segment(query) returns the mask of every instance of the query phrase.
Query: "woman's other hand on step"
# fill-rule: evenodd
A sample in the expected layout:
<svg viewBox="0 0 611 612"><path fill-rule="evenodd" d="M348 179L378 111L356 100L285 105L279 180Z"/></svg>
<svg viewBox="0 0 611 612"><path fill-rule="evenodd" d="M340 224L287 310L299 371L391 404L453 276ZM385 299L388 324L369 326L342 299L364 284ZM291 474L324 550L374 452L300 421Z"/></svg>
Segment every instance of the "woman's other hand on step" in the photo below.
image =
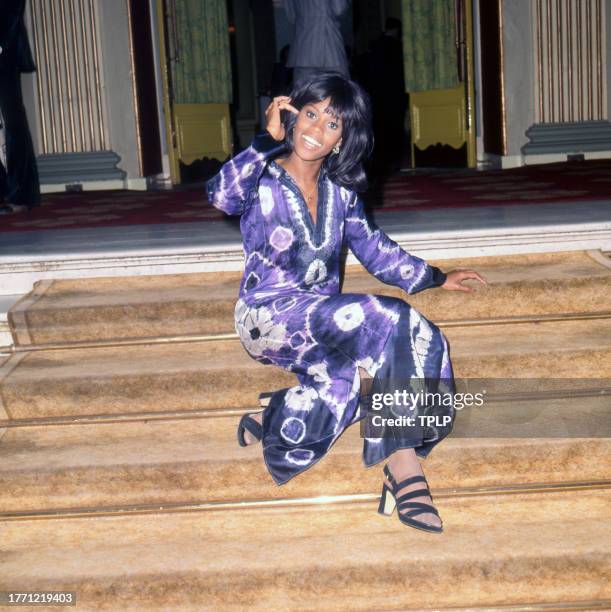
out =
<svg viewBox="0 0 611 612"><path fill-rule="evenodd" d="M447 277L445 283L441 287L447 290L456 291L475 292L474 288L470 286L461 284L464 281L470 279L476 280L484 284L488 284L487 280L477 272L473 270L453 270L447 273Z"/></svg>
<svg viewBox="0 0 611 612"><path fill-rule="evenodd" d="M287 96L276 96L268 106L265 112L267 124L266 129L275 140L280 141L284 140L285 136L285 128L281 118L281 110L287 110L295 114L299 114L299 111L293 106L290 103L291 98Z"/></svg>

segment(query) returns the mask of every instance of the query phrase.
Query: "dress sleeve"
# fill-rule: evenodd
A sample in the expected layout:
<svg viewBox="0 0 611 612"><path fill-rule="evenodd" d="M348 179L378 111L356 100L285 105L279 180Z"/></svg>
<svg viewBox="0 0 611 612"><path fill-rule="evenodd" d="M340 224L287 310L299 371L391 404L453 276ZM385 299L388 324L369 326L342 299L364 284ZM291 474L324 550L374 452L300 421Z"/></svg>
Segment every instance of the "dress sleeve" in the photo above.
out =
<svg viewBox="0 0 611 612"><path fill-rule="evenodd" d="M268 161L283 151L285 146L283 142L276 140L265 130L256 135L250 146L225 163L217 174L206 182L206 191L209 202L218 209L230 215L239 215L243 214L256 191L259 179Z"/></svg>
<svg viewBox="0 0 611 612"><path fill-rule="evenodd" d="M438 268L415 256L411 255L404 250L370 219L365 210L362 199L355 194L348 205L345 220L345 240L353 253L369 272L383 282L400 287L409 294L413 294L428 288L443 285L447 275Z"/></svg>

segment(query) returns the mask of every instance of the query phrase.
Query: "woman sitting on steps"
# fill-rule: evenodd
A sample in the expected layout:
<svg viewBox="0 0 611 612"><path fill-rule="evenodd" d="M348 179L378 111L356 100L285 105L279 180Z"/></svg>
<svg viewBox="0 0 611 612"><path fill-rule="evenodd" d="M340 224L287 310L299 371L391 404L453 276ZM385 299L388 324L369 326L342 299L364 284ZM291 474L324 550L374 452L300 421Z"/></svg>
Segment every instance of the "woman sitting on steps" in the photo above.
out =
<svg viewBox="0 0 611 612"><path fill-rule="evenodd" d="M453 375L447 341L440 329L400 298L340 292L340 253L345 243L372 275L411 294L436 286L447 290L474 291L461 283L467 279L486 280L472 269L445 272L406 252L368 218L359 194L367 185L362 163L371 150L370 108L367 96L357 84L336 73L321 73L297 86L288 97L276 97L266 111L267 130L256 136L251 146L229 161L207 185L209 202L230 215L240 215L246 263L235 311L235 328L248 355L264 364L273 364L296 374L300 385L273 392L263 412L244 415L237 430L242 446L262 440L264 461L275 483L282 484L319 461L347 427L375 411L363 409L368 395L360 390L361 377L369 377L375 393L392 393L407 385L412 389L433 380L433 389L453 392ZM452 430L455 411L452 404L425 408L420 414L439 418L435 425L381 428L364 435L363 462L368 467L386 459L379 512L389 514L397 504L401 523L429 531L442 532L442 525L419 461ZM405 415L405 405L384 406L385 414Z"/></svg>

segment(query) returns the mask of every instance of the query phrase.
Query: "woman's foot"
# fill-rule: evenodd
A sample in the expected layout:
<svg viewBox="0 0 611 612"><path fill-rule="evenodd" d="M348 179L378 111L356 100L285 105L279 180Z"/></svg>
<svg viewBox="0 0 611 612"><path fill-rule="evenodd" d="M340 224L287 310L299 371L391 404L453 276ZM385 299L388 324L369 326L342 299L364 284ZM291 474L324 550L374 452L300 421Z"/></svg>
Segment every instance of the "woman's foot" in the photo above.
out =
<svg viewBox="0 0 611 612"><path fill-rule="evenodd" d="M360 395L366 395L370 394L373 386L373 377L370 376L367 371L360 367L359 366L360 386Z"/></svg>
<svg viewBox="0 0 611 612"><path fill-rule="evenodd" d="M259 442L259 440L249 431L245 429L244 432L244 440L248 446L249 445ZM261 412L257 413L250 413L249 416L259 424L262 425L262 413Z"/></svg>
<svg viewBox="0 0 611 612"><path fill-rule="evenodd" d="M388 467L396 482L399 483L408 478L415 476L424 476L421 464L413 448L396 450L390 457L388 463ZM424 523L437 527L442 525L441 519L435 514L431 512L423 512L420 514L413 516L413 518ZM399 489L396 495L397 499L406 493L420 489L426 488L426 484L421 481L410 484ZM419 502L434 505L430 496L425 494L409 499L410 502ZM410 507L402 509L401 514L409 512ZM384 479L387 485L392 489L392 486L386 477Z"/></svg>

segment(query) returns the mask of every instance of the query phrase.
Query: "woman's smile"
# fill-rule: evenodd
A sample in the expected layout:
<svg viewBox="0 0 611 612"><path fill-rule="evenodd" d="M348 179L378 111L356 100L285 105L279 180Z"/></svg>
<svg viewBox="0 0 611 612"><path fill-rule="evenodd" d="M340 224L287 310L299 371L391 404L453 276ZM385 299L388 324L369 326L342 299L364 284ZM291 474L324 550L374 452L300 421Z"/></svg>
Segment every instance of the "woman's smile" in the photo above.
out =
<svg viewBox="0 0 611 612"><path fill-rule="evenodd" d="M306 147L314 150L319 148L323 145L321 143L312 137L306 134L302 134L302 138L305 142Z"/></svg>

